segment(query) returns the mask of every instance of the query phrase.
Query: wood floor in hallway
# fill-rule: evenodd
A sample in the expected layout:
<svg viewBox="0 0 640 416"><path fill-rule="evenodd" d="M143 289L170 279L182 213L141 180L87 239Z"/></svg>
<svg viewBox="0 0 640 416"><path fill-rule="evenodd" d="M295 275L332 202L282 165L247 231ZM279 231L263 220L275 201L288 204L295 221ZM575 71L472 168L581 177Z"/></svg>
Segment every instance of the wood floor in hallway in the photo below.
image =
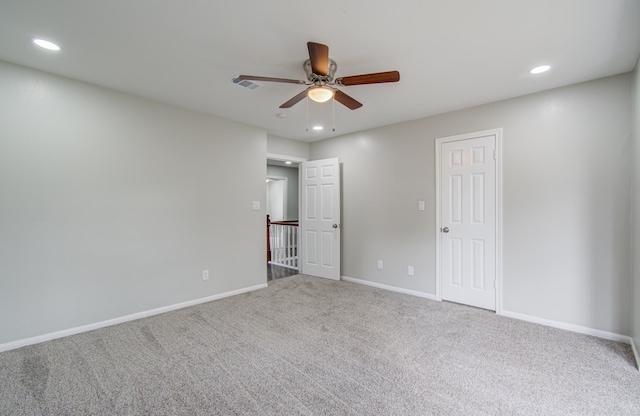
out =
<svg viewBox="0 0 640 416"><path fill-rule="evenodd" d="M267 281L271 281L277 279L294 275L299 274L298 270L291 269L286 267L275 265L268 263L267 268Z"/></svg>

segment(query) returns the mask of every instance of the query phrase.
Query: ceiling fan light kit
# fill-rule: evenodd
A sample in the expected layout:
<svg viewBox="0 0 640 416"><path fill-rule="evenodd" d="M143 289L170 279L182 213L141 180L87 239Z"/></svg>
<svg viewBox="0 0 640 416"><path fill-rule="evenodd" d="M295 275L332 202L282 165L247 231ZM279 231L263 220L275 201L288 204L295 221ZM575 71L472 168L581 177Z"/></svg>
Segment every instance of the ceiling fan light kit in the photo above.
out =
<svg viewBox="0 0 640 416"><path fill-rule="evenodd" d="M279 78L245 75L240 75L237 79L244 80L299 84L308 86L308 88L281 105L280 108L289 108L307 97L316 102L322 103L334 99L352 110L360 108L362 104L336 87L381 83L398 82L400 78L399 71L392 71L344 77L334 79L334 75L338 65L329 58L329 48L325 45L308 41L309 59L302 64L307 76L307 81Z"/></svg>
<svg viewBox="0 0 640 416"><path fill-rule="evenodd" d="M307 92L308 97L315 102L322 103L329 101L330 99L334 97L334 91L330 88L322 86L310 88Z"/></svg>

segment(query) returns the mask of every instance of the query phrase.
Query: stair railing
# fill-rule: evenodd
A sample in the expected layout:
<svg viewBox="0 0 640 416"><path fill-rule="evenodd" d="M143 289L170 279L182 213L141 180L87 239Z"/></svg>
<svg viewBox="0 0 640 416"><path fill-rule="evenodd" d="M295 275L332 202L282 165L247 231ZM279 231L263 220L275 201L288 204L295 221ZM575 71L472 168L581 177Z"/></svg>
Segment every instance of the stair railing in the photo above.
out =
<svg viewBox="0 0 640 416"><path fill-rule="evenodd" d="M298 221L271 221L268 214L267 216L267 261L272 264L294 269L299 271L298 258L298 243L299 239L298 232Z"/></svg>

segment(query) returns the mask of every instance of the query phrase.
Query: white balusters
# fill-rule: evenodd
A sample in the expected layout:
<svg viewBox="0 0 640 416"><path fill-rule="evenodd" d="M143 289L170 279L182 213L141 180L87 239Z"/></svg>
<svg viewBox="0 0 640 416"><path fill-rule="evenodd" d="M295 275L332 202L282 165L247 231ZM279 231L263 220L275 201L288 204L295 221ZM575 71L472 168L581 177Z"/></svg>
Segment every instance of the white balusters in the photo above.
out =
<svg viewBox="0 0 640 416"><path fill-rule="evenodd" d="M298 227L296 226L271 223L270 228L271 263L282 266L298 270Z"/></svg>

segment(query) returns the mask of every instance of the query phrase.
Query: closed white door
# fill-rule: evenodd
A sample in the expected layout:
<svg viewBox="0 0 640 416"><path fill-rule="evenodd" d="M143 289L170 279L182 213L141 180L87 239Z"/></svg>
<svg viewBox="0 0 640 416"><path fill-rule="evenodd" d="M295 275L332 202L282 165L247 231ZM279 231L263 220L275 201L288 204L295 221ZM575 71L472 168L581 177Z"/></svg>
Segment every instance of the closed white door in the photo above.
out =
<svg viewBox="0 0 640 416"><path fill-rule="evenodd" d="M440 244L441 298L446 300L492 310L496 309L496 165L495 157L496 143L496 135L487 136L441 143L440 156L441 177Z"/></svg>
<svg viewBox="0 0 640 416"><path fill-rule="evenodd" d="M301 215L299 223L301 238L301 273L336 280L340 280L340 179L339 162L337 158L305 162L300 165L301 179Z"/></svg>

